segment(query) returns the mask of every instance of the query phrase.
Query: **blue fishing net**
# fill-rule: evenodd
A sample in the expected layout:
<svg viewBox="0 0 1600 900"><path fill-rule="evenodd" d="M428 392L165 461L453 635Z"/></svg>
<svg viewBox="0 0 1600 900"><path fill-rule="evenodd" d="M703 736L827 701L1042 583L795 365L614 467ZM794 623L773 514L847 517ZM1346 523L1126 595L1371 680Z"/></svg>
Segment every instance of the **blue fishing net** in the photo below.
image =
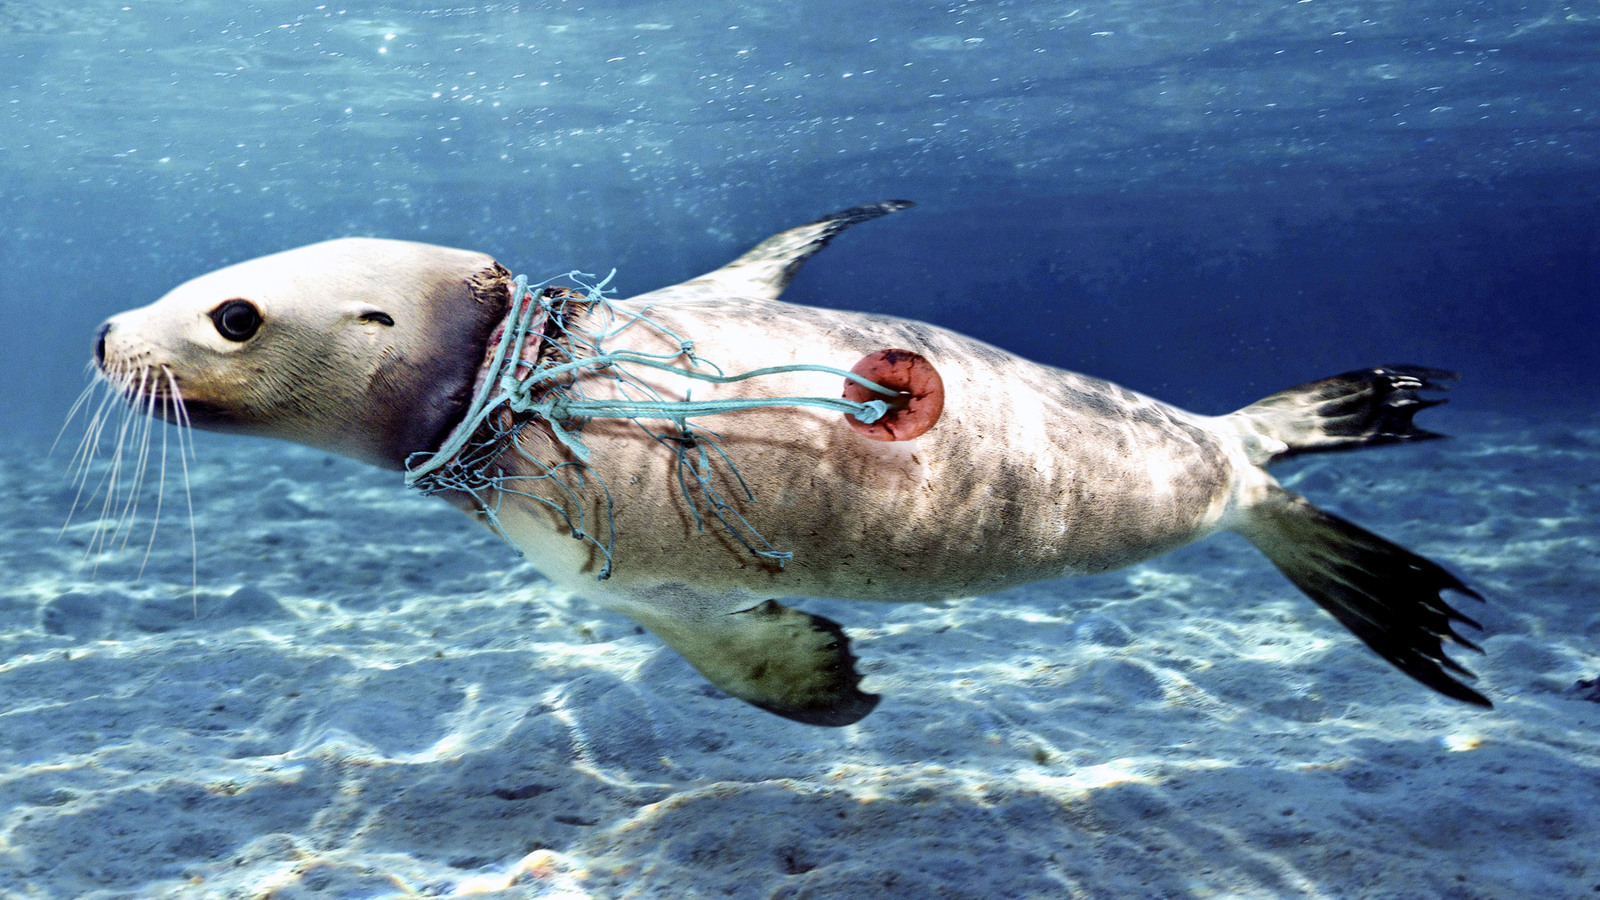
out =
<svg viewBox="0 0 1600 900"><path fill-rule="evenodd" d="M428 494L458 492L469 496L492 528L508 539L499 518L507 496L527 498L553 509L574 538L589 542L605 556L599 579L610 577L616 534L611 491L589 464L593 451L581 440L584 423L595 418L632 419L642 431L676 457L676 480L701 532L712 519L751 553L782 565L793 556L772 546L730 502L718 483L734 485L745 503L756 499L718 442L719 434L690 420L738 410L785 406L818 408L848 414L869 425L885 415L891 405L886 399L857 402L838 397L781 397L710 400L668 400L633 374L647 367L707 383L726 384L787 372L823 372L853 380L892 400L898 393L840 368L804 364L768 367L730 375L695 353L693 342L650 318L648 306L636 312L617 307L608 287L616 272L599 281L575 271L529 286L526 275L515 277L508 321L465 418L437 452L413 454L407 461L406 483ZM546 426L574 459L557 461L535 458L517 440L522 428ZM679 346L677 353L649 353L622 347L619 336L631 329L651 329ZM505 474L501 456L511 451L531 465L532 474ZM597 497L604 522L590 522L585 511ZM606 384L607 396L592 396L591 389ZM574 284L576 288L552 287L557 280Z"/></svg>

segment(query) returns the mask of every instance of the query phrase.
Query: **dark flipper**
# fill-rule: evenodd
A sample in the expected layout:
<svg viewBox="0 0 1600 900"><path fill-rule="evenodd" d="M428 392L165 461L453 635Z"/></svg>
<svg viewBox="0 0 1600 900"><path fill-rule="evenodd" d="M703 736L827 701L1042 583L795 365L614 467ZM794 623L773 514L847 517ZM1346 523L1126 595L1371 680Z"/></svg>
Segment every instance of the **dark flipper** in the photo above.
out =
<svg viewBox="0 0 1600 900"><path fill-rule="evenodd" d="M1251 431L1266 438L1262 463L1274 462L1301 453L1334 451L1374 445L1437 438L1443 436L1414 426L1412 419L1419 411L1446 402L1442 399L1425 399L1422 391L1443 391L1458 377L1454 372L1409 365L1390 365L1350 372L1293 387L1252 404L1234 413L1231 417L1243 421Z"/></svg>
<svg viewBox="0 0 1600 900"><path fill-rule="evenodd" d="M1247 523L1238 529L1302 590L1386 660L1420 682L1451 698L1489 708L1492 702L1462 681L1476 677L1444 654L1443 644L1447 641L1481 653L1479 646L1454 631L1455 622L1478 628L1479 624L1442 600L1442 591L1451 590L1480 601L1482 597L1435 563L1314 506L1301 497L1274 485L1249 509Z"/></svg>
<svg viewBox="0 0 1600 900"><path fill-rule="evenodd" d="M880 696L861 692L848 638L836 622L767 600L755 606L715 615L683 615L664 605L629 613L667 642L713 684L729 694L775 714L810 725L841 726L857 723L877 706Z"/></svg>
<svg viewBox="0 0 1600 900"><path fill-rule="evenodd" d="M860 676L855 669L856 659L849 649L849 640L837 622L769 601L730 615L744 619L740 630L752 637L761 636L754 644L760 656L733 680L741 692L738 696L767 711L808 725L841 726L855 723L873 711L881 697L859 691Z"/></svg>
<svg viewBox="0 0 1600 900"><path fill-rule="evenodd" d="M702 301L728 302L743 299L775 300L794 277L803 263L826 246L834 237L853 226L912 206L911 201L894 200L861 205L830 214L810 223L785 231L768 238L725 266L696 278L631 299L675 303Z"/></svg>

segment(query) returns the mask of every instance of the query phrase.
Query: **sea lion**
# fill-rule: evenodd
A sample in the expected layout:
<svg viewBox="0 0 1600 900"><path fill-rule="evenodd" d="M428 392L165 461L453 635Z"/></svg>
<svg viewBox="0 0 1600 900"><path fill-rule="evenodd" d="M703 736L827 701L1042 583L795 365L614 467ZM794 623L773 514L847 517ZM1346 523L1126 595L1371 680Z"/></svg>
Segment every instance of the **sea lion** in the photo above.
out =
<svg viewBox="0 0 1600 900"><path fill-rule="evenodd" d="M1453 624L1478 625L1441 599L1444 589L1482 599L1442 567L1318 508L1278 485L1265 466L1296 454L1436 438L1411 420L1454 375L1413 365L1364 369L1288 389L1223 417L1195 415L1107 382L1029 361L940 327L887 316L802 307L777 300L801 264L847 227L911 205L900 201L854 207L772 237L716 272L608 305L578 292L548 303L530 345L510 348L513 367L572 362L556 388L592 400L666 402L840 396L839 371L886 347L920 356L938 370L943 406L940 421L914 440L877 440L830 411L789 405L731 410L699 429L669 414L607 420L501 409L467 422L497 352L503 358L514 284L508 271L483 253L381 239L339 239L240 263L186 282L149 306L114 316L99 329L98 367L152 413L205 428L282 437L396 470L442 460L447 439L472 437L468 475L431 488L504 535L552 580L632 618L675 648L714 685L761 708L804 723L839 726L859 721L880 699L862 691L847 638L838 624L768 598L818 596L890 601L927 601L975 595L1049 578L1107 571L1153 557L1226 528L1246 536L1294 583L1390 663L1442 694L1485 707L1491 702L1460 679L1474 676L1443 653L1444 641L1478 650ZM621 367L560 336L605 333L608 347L671 363L619 377ZM679 376L712 365L723 374L794 364L830 366L715 384Z"/></svg>

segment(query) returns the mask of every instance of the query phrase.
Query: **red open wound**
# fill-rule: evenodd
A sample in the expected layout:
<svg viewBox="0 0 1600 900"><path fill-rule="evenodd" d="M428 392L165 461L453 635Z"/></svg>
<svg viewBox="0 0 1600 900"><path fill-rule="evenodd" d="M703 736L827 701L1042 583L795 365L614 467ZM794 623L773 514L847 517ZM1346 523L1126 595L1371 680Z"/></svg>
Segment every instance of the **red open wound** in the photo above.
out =
<svg viewBox="0 0 1600 900"><path fill-rule="evenodd" d="M932 364L920 354L902 349L883 349L867 355L851 368L853 373L882 386L900 392L899 398L885 396L853 381L846 380L843 397L856 403L882 399L891 406L882 418L870 424L861 422L848 413L843 417L850 426L870 439L881 441L901 441L916 438L931 429L941 416L944 404L944 388L942 379Z"/></svg>

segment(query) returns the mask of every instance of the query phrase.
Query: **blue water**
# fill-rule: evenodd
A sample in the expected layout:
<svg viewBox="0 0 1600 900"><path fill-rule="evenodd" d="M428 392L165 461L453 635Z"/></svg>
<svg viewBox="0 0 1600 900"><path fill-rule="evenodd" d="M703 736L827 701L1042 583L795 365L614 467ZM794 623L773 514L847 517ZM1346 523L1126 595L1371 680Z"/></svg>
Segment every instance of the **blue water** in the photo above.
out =
<svg viewBox="0 0 1600 900"><path fill-rule="evenodd" d="M1036 897L1569 897L1600 891L1600 709L1573 685L1599 676L1600 512L1600 5L1574 2L1280 0L507 2L470 5L0 0L0 448L0 756L0 897L437 897ZM568 270L611 271L624 297L715 269L767 235L854 204L894 198L919 205L851 230L806 266L785 299L918 317L1205 412L1223 412L1300 381L1400 361L1460 370L1454 405L1423 420L1458 440L1301 460L1278 470L1288 486L1444 563L1483 593L1484 656L1460 654L1498 705L1491 714L1441 700L1380 662L1241 541L1220 536L1131 569L942 606L802 603L845 624L881 709L851 729L808 729L728 699L635 624L554 588L491 535L390 477L314 450L208 434L166 482L166 511L81 503L63 457L37 458L81 388L97 324L220 265L340 235L398 237L484 250L535 281Z"/></svg>
<svg viewBox="0 0 1600 900"><path fill-rule="evenodd" d="M106 314L151 301L177 282L238 259L344 234L413 238L489 251L516 272L617 269L625 293L668 284L716 266L767 234L856 202L907 197L918 209L855 231L807 267L790 300L891 312L949 324L1040 360L1091 372L1200 410L1223 410L1301 380L1374 363L1406 360L1463 371L1457 402L1524 409L1589 404L1600 379L1600 186L1600 11L1582 4L1278 2L956 3L490 3L481 5L138 2L0 4L0 298L7 320L1 366L3 417L24 432L52 430L81 383L94 327Z"/></svg>

